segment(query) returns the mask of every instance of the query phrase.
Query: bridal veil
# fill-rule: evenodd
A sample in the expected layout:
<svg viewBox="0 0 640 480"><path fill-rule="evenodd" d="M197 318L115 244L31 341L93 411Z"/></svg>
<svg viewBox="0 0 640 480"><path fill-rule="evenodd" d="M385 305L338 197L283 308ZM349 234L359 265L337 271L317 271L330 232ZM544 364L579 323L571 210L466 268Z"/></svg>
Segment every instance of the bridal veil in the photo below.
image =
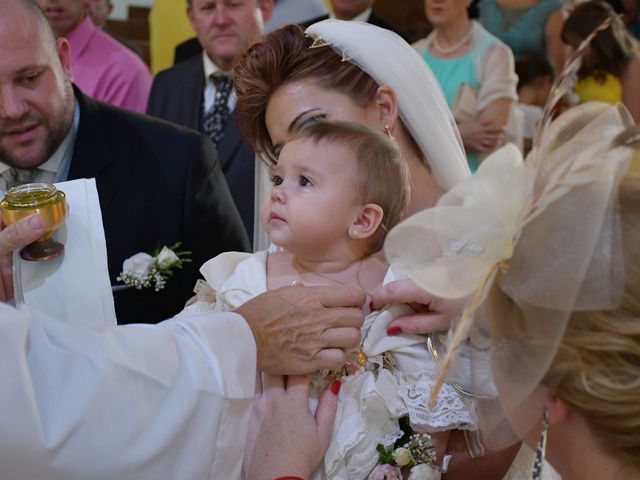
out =
<svg viewBox="0 0 640 480"><path fill-rule="evenodd" d="M444 188L448 190L470 174L461 140L454 120L437 80L422 58L415 52L413 48L394 32L362 22L331 20L326 20L310 26L305 33L314 39L314 46L328 45L347 61L355 64L374 78L379 85L387 85L394 90L399 107L400 116L405 126L422 151L430 167L435 180Z"/></svg>

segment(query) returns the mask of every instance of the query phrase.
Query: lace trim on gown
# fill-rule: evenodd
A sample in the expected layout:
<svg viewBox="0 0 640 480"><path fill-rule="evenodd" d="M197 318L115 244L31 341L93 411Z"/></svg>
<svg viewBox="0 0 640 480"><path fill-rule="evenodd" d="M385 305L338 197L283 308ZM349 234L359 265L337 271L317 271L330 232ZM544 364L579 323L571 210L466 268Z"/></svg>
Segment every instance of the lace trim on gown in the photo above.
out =
<svg viewBox="0 0 640 480"><path fill-rule="evenodd" d="M365 479L377 462L376 444L392 445L402 434L397 420L408 415L412 426L417 431L430 432L454 429L476 430L473 403L459 396L448 384L441 390L434 408L428 409L429 397L436 375L436 365L426 348L424 336L414 335L387 336L386 327L394 318L412 312L408 306L396 304L367 315L362 330L364 340L361 348L367 357L367 363L353 374L343 377L336 420L332 440L325 458L324 469L315 473L313 479ZM196 294L185 311L230 310L266 291L266 252L251 254L230 252L220 255L204 264L200 271L206 280L196 287ZM312 377L312 393L311 409L315 410L318 398L330 377L319 374ZM383 283L397 279L390 268Z"/></svg>

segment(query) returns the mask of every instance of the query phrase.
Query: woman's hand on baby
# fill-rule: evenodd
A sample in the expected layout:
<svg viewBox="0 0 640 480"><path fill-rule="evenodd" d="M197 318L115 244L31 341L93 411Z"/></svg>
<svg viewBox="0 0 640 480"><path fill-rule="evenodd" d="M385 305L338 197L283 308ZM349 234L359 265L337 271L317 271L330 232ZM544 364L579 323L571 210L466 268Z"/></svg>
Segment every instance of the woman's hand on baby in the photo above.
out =
<svg viewBox="0 0 640 480"><path fill-rule="evenodd" d="M293 476L308 479L320 465L330 442L337 409L340 384L336 379L321 395L315 415L309 411L309 379L305 376L285 376L262 373L258 378L255 397L252 410L244 461L245 478L259 480Z"/></svg>
<svg viewBox="0 0 640 480"><path fill-rule="evenodd" d="M427 334L436 331L446 330L451 326L452 318L461 313L468 299L448 300L435 296L424 290L410 279L406 279L391 282L373 291L372 309L379 309L391 303L406 303L414 309L415 314L394 319L387 327L387 331L390 335L402 333Z"/></svg>

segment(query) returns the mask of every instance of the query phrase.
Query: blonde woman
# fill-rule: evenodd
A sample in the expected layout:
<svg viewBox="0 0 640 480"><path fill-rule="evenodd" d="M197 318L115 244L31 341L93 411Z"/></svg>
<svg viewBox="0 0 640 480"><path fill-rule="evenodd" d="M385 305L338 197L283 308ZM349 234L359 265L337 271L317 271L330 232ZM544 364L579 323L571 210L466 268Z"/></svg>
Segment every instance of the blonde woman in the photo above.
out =
<svg viewBox="0 0 640 480"><path fill-rule="evenodd" d="M443 370L464 383L468 389L483 396L485 408L481 406L484 439L505 444L520 438L536 451L533 479L541 478L542 459L546 457L565 480L640 479L640 327L640 217L640 180L627 174L633 153L629 146L637 146L637 128L625 107L592 102L575 107L558 118L546 131L525 164L514 149L506 147L490 157L473 178L444 196L438 207L414 216L389 234L385 253L426 289L445 298L472 294L472 299L451 336L449 357L442 362ZM462 372L446 368L458 352L465 352L471 368ZM504 419L511 427L511 437L499 427ZM454 250L450 248L460 237L466 240Z"/></svg>

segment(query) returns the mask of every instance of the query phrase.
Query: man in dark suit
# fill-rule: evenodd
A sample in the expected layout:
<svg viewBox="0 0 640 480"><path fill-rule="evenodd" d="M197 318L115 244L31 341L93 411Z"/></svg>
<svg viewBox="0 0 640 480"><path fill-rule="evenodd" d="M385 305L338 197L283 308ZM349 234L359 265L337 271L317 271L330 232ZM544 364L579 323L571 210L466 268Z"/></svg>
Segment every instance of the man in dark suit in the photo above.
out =
<svg viewBox="0 0 640 480"><path fill-rule="evenodd" d="M234 119L235 95L229 74L236 59L249 45L260 38L264 29L264 22L270 17L273 7L273 0L248 0L238 5L230 5L225 2L218 2L210 9L210 0L188 0L187 13L191 23L203 48L203 52L169 69L159 73L154 80L149 99L147 113L201 132L209 136L216 147L221 166L233 197L248 234L252 238L254 221L254 201L255 154L243 141Z"/></svg>
<svg viewBox="0 0 640 480"><path fill-rule="evenodd" d="M397 29L380 17L373 13L373 5L375 0L331 0L332 10L330 14L317 17L306 21L301 24L304 29L317 22L331 18L342 20L353 20L362 21L399 33Z"/></svg>
<svg viewBox="0 0 640 480"><path fill-rule="evenodd" d="M174 65L175 65L194 56L201 54L203 49L197 37L192 37L182 42L175 47L174 56Z"/></svg>
<svg viewBox="0 0 640 480"><path fill-rule="evenodd" d="M209 140L196 133L165 122L107 105L90 99L71 85L69 44L63 38L56 43L46 23L42 22L51 41L45 46L19 38L20 54L2 56L0 65L0 152L0 190L5 190L13 179L19 178L25 181L48 181L95 177L105 231L110 279L115 284L124 260L139 252L150 252L161 246L182 242L181 249L192 251L193 262L176 271L161 291L127 289L114 293L116 310L119 323L142 322L153 323L169 317L181 310L198 277L198 269L204 261L223 251L249 249L248 240ZM26 1L33 10L39 8Z"/></svg>

